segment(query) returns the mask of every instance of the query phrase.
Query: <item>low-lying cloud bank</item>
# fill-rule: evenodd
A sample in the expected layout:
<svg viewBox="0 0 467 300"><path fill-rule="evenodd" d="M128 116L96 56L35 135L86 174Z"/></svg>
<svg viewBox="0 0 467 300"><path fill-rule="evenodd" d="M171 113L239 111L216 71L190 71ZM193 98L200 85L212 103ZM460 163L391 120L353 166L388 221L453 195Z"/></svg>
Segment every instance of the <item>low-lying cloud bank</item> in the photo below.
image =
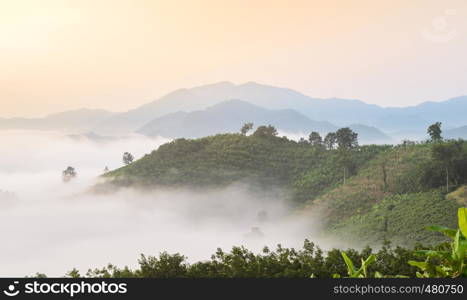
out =
<svg viewBox="0 0 467 300"><path fill-rule="evenodd" d="M97 142L91 139L66 137L58 133L22 131L0 131L3 146L0 151L0 228L3 241L0 251L0 276L23 276L41 272L51 276L61 276L74 267L84 271L91 267L100 267L110 262L119 265L135 266L139 253L155 255L162 251L177 252L188 256L190 261L208 259L218 246L228 250L234 245L244 245L254 250L260 250L263 245L275 246L278 242L286 246L301 247L304 238L313 238L314 219L293 214L285 201L285 191L272 188L267 191L253 192L247 186L235 184L225 188L202 191L194 191L186 188L147 190L122 189L113 193L96 195L88 191L106 166L112 169L122 166L121 158L124 151L129 151L138 158L169 140L159 138L155 139L136 136ZM62 183L61 172L68 166L76 167L78 177L67 183Z"/></svg>

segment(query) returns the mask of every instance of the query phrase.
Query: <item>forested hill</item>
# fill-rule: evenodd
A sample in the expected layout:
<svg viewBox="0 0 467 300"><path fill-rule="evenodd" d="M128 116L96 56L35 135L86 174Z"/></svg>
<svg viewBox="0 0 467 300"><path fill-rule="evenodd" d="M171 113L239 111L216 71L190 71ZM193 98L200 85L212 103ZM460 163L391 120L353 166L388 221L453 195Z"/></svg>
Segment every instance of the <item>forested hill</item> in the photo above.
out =
<svg viewBox="0 0 467 300"><path fill-rule="evenodd" d="M414 143L408 142L396 146L380 145L358 146L355 134L348 128L341 129L323 139L315 132L309 139L297 142L279 136L273 127L261 126L252 135L238 134L223 134L197 139L179 139L169 143L127 166L108 173L104 177L111 183L118 186L191 186L199 188L218 187L237 182L245 182L261 187L283 187L288 192L290 200L301 212L319 212L324 218L325 232L356 242L379 244L386 238L403 245L411 245L418 242L433 244L440 241L440 237L425 230L426 226L433 224L453 226L457 207L465 205L464 185L467 180L467 142L462 141ZM450 175L446 183L446 169Z"/></svg>
<svg viewBox="0 0 467 300"><path fill-rule="evenodd" d="M240 181L267 186L272 184L293 189L298 188L294 193L294 199L299 202L303 202L323 192L328 188L338 184L343 180L342 169L337 167L342 160L337 149L327 150L324 145L311 145L309 141L303 140L298 142L282 137L275 136L274 128L262 126L253 134L248 136L241 134L222 134L196 139L178 139L163 145L158 149L129 165L104 175L117 185L188 185L201 187L225 185ZM390 146L361 146L358 151L349 152L352 161L351 172L355 172L380 152ZM310 177L310 172L316 172L308 182L308 186L298 186L305 176Z"/></svg>

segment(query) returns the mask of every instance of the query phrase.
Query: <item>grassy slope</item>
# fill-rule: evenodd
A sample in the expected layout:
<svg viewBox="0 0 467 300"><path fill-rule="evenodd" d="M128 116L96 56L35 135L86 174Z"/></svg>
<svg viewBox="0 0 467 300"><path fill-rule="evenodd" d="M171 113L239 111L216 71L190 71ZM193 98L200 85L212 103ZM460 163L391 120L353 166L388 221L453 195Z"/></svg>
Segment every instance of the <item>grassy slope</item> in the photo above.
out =
<svg viewBox="0 0 467 300"><path fill-rule="evenodd" d="M456 213L459 206L456 202L445 198L443 192L436 190L431 191L416 193L388 196L378 203L372 206L370 210L363 214L357 214L347 219L332 226L330 231L342 239L356 242L372 244L381 244L385 238L393 243L400 245L413 245L414 243L431 244L433 245L446 240L444 236L440 235L439 233L427 231L426 227L430 225L441 225L453 228L456 227Z"/></svg>
<svg viewBox="0 0 467 300"><path fill-rule="evenodd" d="M385 197L391 194L413 192L423 189L413 184L412 177L420 177L417 171L420 164L430 159L429 145L418 145L408 147L396 147L388 150L381 153L372 160L354 176L348 179L345 185L343 184L315 199L311 199L308 203L310 208L314 208L318 207L324 210L325 215L329 215L330 221L333 222L346 218L355 214L363 213L367 211L375 204L379 202ZM384 183L384 176L383 167L386 171L386 187Z"/></svg>
<svg viewBox="0 0 467 300"><path fill-rule="evenodd" d="M328 230L342 239L359 243L365 243L376 244L388 239L397 244L406 245L412 245L418 242L429 244L438 242L445 239L438 234L426 231L425 227L434 224L448 226L455 226L456 211L460 204L445 195L439 190L424 188L419 181L422 176L422 165L430 161L430 145L424 144L405 147L399 146L380 154L363 168L344 185L341 185L318 198L310 200L307 205L307 209L318 210L320 214L326 216L326 226ZM386 185L384 181L384 168L386 172Z"/></svg>

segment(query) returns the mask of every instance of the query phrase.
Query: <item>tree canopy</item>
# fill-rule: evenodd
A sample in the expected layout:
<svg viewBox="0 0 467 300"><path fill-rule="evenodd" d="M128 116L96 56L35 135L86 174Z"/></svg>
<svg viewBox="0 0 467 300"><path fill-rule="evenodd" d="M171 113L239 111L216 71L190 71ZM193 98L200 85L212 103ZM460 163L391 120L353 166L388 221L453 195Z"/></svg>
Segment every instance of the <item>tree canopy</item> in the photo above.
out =
<svg viewBox="0 0 467 300"><path fill-rule="evenodd" d="M278 133L277 130L274 126L270 125L266 126L262 125L257 128L253 135L259 137L273 137L277 136Z"/></svg>
<svg viewBox="0 0 467 300"><path fill-rule="evenodd" d="M309 141L312 146L321 146L323 142L321 135L317 132L314 131L310 133L309 137Z"/></svg>
<svg viewBox="0 0 467 300"><path fill-rule="evenodd" d="M324 143L327 149L330 150L334 149L335 143L336 145L337 137L335 132L331 132L327 134L324 139Z"/></svg>
<svg viewBox="0 0 467 300"><path fill-rule="evenodd" d="M246 135L249 131L253 129L254 124L250 122L249 123L245 123L240 130L241 134Z"/></svg>
<svg viewBox="0 0 467 300"><path fill-rule="evenodd" d="M69 166L63 171L62 172L62 178L64 182L68 182L77 176L77 173L74 167Z"/></svg>
<svg viewBox="0 0 467 300"><path fill-rule="evenodd" d="M131 153L127 152L126 151L123 155L122 159L124 164L126 165L130 165L134 161L134 157Z"/></svg>
<svg viewBox="0 0 467 300"><path fill-rule="evenodd" d="M340 129L336 131L336 136L335 134L337 144L339 149L344 150L354 149L354 148L358 147L358 134L347 127L343 128L340 128Z"/></svg>
<svg viewBox="0 0 467 300"><path fill-rule="evenodd" d="M441 137L442 132L441 128L442 124L441 122L436 122L428 127L427 132L433 142L438 142L442 140L442 135Z"/></svg>

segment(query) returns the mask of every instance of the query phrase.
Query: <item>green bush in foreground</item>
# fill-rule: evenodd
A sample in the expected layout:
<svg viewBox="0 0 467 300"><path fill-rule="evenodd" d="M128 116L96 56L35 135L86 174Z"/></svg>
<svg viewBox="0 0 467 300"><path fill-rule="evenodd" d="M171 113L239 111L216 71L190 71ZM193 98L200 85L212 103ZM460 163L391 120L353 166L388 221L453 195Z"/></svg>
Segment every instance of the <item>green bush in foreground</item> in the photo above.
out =
<svg viewBox="0 0 467 300"><path fill-rule="evenodd" d="M458 211L458 223L459 229L456 230L439 226L432 226L428 229L443 233L453 240L449 243L444 245L437 250L424 250L415 252L426 257L425 261L409 261L408 263L419 268L423 273L417 272L417 277L427 278L434 277L467 277L467 224L467 208L460 208ZM434 259L440 262L436 266L429 262Z"/></svg>
<svg viewBox="0 0 467 300"><path fill-rule="evenodd" d="M467 221L467 208L458 208L458 223L459 229L456 230L440 226L431 226L427 228L430 230L440 232L452 239L452 242L448 244L443 244L437 247L441 249L424 250L420 250L413 252L417 255L422 255L426 257L424 262L409 260L408 264L419 268L424 273L416 272L416 277L423 278L467 277ZM361 267L357 269L354 265L352 261L345 252L341 252L342 256L347 267L348 278L368 278L367 268L377 260L376 256L372 254L366 259L361 259ZM384 277L380 272L376 271L374 276L380 278ZM333 274L333 278L341 278L340 274ZM398 274L396 277L405 277ZM311 277L315 277L313 273ZM385 276L387 277L393 277L395 276Z"/></svg>
<svg viewBox="0 0 467 300"><path fill-rule="evenodd" d="M209 260L189 264L185 256L178 254L161 253L158 257L141 255L138 261L139 267L133 270L127 267L121 268L111 265L98 269L90 270L83 276L94 278L309 278L311 274L320 278L329 278L338 273L341 277L346 276L348 271L347 267L341 256L341 250L333 249L326 253L309 240L305 241L302 249L284 248L280 245L274 250L265 247L261 253L254 253L243 247L235 247L229 252L218 249ZM364 259L373 254L380 258L366 269L367 276L374 277L377 271L383 274L399 274L412 277L416 277L416 268L407 264L407 260L418 259L413 252L424 248L419 246L413 249L408 249L400 247L392 248L388 242L380 250L375 252L369 247L359 250L349 249L345 251L350 259L357 261ZM74 269L68 273L66 277L82 277L78 270Z"/></svg>

